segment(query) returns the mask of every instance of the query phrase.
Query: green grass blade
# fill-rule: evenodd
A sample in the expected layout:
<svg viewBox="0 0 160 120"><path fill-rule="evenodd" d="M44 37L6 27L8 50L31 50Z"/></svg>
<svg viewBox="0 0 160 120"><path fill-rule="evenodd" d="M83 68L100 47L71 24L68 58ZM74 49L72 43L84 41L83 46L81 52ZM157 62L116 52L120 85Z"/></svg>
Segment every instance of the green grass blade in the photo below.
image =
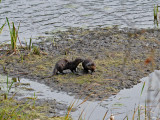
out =
<svg viewBox="0 0 160 120"><path fill-rule="evenodd" d="M32 38L30 38L29 46L29 50L31 50Z"/></svg>
<svg viewBox="0 0 160 120"><path fill-rule="evenodd" d="M155 8L155 4L154 6L154 18L156 14Z"/></svg>
<svg viewBox="0 0 160 120"><path fill-rule="evenodd" d="M6 16L6 20L9 28L11 39L11 45L13 50L14 46L14 43L13 40L14 42L13 37L13 30L11 29L9 21L7 17Z"/></svg>
<svg viewBox="0 0 160 120"><path fill-rule="evenodd" d="M0 34L1 34L4 27L6 23L7 22L5 22L0 29Z"/></svg>
<svg viewBox="0 0 160 120"><path fill-rule="evenodd" d="M6 18L8 25L10 32L11 32L10 24L8 18L6 16Z"/></svg>
<svg viewBox="0 0 160 120"><path fill-rule="evenodd" d="M138 105L138 120L140 120L140 109Z"/></svg>
<svg viewBox="0 0 160 120"><path fill-rule="evenodd" d="M19 31L20 25L20 21L18 27L17 33Z"/></svg>
<svg viewBox="0 0 160 120"><path fill-rule="evenodd" d="M145 85L145 81L144 83L141 91L141 95L142 95Z"/></svg>
<svg viewBox="0 0 160 120"><path fill-rule="evenodd" d="M14 82L13 80L10 86L9 85L8 93L9 93Z"/></svg>
<svg viewBox="0 0 160 120"><path fill-rule="evenodd" d="M7 92L8 90L8 85L9 87L8 83L9 85L8 75L7 73Z"/></svg>

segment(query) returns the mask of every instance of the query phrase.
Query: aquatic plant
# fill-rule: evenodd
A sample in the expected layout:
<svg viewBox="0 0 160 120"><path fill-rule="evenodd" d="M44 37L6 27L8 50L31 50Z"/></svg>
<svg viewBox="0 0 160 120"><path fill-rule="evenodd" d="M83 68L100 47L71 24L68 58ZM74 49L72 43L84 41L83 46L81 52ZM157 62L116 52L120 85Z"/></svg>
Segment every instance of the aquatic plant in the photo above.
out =
<svg viewBox="0 0 160 120"><path fill-rule="evenodd" d="M8 75L7 76L7 83L6 81L7 87L7 91L2 95L4 95L4 99L7 99L8 97L8 95L14 82L13 80L9 86L9 82Z"/></svg>
<svg viewBox="0 0 160 120"><path fill-rule="evenodd" d="M6 68L4 64L1 66L3 67L3 71L6 72Z"/></svg>
<svg viewBox="0 0 160 120"><path fill-rule="evenodd" d="M71 120L71 118L69 116L72 109L73 108L76 101L75 99L74 102L70 104L70 106L68 108L67 115L66 113L65 120Z"/></svg>
<svg viewBox="0 0 160 120"><path fill-rule="evenodd" d="M17 43L18 35L19 28L20 26L20 22L17 30L15 27L14 22L12 22L12 27L11 27L8 19L6 16L6 18L8 25L10 33L11 43L12 51L13 49L16 54Z"/></svg>
<svg viewBox="0 0 160 120"><path fill-rule="evenodd" d="M159 8L158 4L156 7L154 4L154 24L156 24L158 28L158 22L159 24L158 19L158 6Z"/></svg>
<svg viewBox="0 0 160 120"><path fill-rule="evenodd" d="M40 55L40 48L36 46L34 46L32 52L33 54Z"/></svg>
<svg viewBox="0 0 160 120"><path fill-rule="evenodd" d="M29 50L31 50L32 40L32 38L30 38L29 46Z"/></svg>
<svg viewBox="0 0 160 120"><path fill-rule="evenodd" d="M23 53L20 55L21 61L23 64L23 60L24 56Z"/></svg>
<svg viewBox="0 0 160 120"><path fill-rule="evenodd" d="M4 23L0 29L0 34L1 34L4 27L6 23Z"/></svg>

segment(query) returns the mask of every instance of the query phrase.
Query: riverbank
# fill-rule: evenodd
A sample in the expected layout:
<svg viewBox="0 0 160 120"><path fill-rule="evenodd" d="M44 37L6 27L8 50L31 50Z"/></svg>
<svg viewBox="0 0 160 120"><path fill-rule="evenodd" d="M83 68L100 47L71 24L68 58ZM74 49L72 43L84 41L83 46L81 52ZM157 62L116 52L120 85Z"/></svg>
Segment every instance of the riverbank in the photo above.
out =
<svg viewBox="0 0 160 120"><path fill-rule="evenodd" d="M51 32L45 33L50 35L52 37L38 37L42 42L34 44L40 48L41 52L39 55L33 53L29 51L21 51L21 54L23 54L23 58L19 55L5 55L0 58L0 74L5 74L7 73L11 76L17 76L30 79L48 85L51 89L60 91L64 91L70 95L74 95L78 98L85 98L89 96L89 100L100 100L108 98L108 97L117 93L124 88L130 88L139 82L140 78L145 77L155 69L159 69L159 53L160 49L159 44L160 44L159 39L160 37L159 30L149 29L135 30L126 28L121 30L119 30L116 26L111 28L97 28L93 29L71 28L66 31ZM66 58L70 60L77 58L75 57L90 58L95 62L96 66L96 71L93 75L89 74L84 74L82 68L81 63L78 67L78 71L77 74L74 74L69 71L65 71L65 75L60 74L52 77L53 78L43 78L51 75L55 64L58 60L62 58ZM5 52L1 52L1 56L5 54Z"/></svg>

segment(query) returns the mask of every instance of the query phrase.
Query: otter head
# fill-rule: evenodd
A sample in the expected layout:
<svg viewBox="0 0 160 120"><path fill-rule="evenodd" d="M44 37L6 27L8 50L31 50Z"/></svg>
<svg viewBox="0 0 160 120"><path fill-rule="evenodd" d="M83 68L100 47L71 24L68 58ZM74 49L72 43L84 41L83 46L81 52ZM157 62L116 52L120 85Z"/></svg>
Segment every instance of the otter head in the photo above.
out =
<svg viewBox="0 0 160 120"><path fill-rule="evenodd" d="M94 63L89 63L85 66L87 66L87 68L93 72L95 72L96 67Z"/></svg>

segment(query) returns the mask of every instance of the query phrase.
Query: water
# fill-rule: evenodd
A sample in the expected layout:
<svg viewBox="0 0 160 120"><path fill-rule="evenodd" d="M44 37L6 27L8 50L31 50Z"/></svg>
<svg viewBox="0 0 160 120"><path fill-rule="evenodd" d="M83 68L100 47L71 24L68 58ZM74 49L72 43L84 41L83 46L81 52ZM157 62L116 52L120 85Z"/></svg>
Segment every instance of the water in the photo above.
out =
<svg viewBox="0 0 160 120"><path fill-rule="evenodd" d="M21 23L19 32L19 36L21 41L25 41L24 37L28 42L30 37L34 38L38 36L46 36L45 32L48 31L64 30L69 27L82 27L84 28L89 27L89 28L101 26L106 26L119 25L121 28L126 27L139 28L143 28L154 27L153 22L153 12L154 4L160 4L160 0L2 0L2 3L0 3L0 26L5 22L5 18L8 17L10 21L16 22L17 27L19 22ZM8 26L6 25L3 32L0 36L0 42L9 40Z"/></svg>
<svg viewBox="0 0 160 120"><path fill-rule="evenodd" d="M132 118L135 109L140 105L142 116L141 114L141 119L144 119L144 113L145 101L148 100L151 102L146 105L150 106L152 113L150 114L154 117L152 117L152 120L156 120L156 115L160 115L160 114L157 113L160 112L160 106L159 102L160 96L159 91L160 93L160 71L156 71L143 79L141 79L142 82L132 87L134 88L121 90L118 94L107 99L102 101L87 101L84 103L80 105L83 101L84 100L79 100L74 98L74 96L70 96L63 92L60 92L54 91L46 85L42 84L26 79L22 79L21 78L20 83L25 83L29 84L25 86L25 87L34 89L32 90L34 91L28 91L20 88L24 86L24 85L14 88L14 87L10 90L15 91L17 91L23 95L18 97L20 99L26 97L33 97L35 92L36 97L40 99L55 99L59 102L69 105L71 102L76 101L74 105L77 109L77 111L73 112L71 112L72 117L76 120L77 120L80 115L82 111L84 111L82 117L88 120L102 120L107 110L108 112L105 120L109 118L109 115L114 114L115 118L121 120L127 115L129 118L129 120ZM3 86L5 85L2 80L6 80L4 76L0 76L1 80L3 84ZM145 86L143 90L143 92L142 89L145 81ZM150 80L152 80L152 83L150 83ZM11 77L9 80L11 81ZM141 93L142 90L142 95ZM137 117L137 112L136 115Z"/></svg>

